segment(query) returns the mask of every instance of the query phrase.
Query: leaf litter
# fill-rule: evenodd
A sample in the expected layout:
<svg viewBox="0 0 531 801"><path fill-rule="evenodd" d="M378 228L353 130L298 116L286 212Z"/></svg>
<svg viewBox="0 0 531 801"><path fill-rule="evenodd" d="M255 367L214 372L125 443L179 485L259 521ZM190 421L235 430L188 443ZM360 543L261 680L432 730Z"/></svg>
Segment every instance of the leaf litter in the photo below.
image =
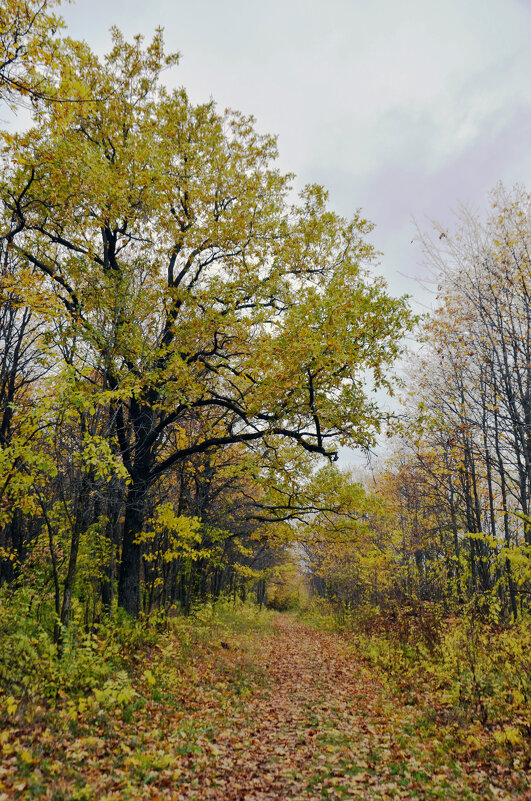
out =
<svg viewBox="0 0 531 801"><path fill-rule="evenodd" d="M464 748L450 727L434 725L428 732L422 704L406 705L375 669L349 649L348 640L334 632L316 630L289 615L276 615L272 628L224 633L221 643L214 630L183 649L174 633L162 645L145 654L135 672L134 689L119 702L102 705L90 698L49 709L38 706L16 715L1 734L0 801L38 798L52 801L144 799L182 801L310 801L349 799L373 801L440 799L462 801L498 801L531 799L530 786L525 772L503 762L482 758L480 752Z"/></svg>

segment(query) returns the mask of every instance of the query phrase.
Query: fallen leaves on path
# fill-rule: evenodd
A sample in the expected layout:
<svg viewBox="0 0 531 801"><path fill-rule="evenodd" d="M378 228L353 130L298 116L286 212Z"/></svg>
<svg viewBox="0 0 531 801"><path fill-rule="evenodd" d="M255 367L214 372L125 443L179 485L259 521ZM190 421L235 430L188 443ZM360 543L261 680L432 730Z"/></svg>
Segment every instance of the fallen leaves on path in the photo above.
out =
<svg viewBox="0 0 531 801"><path fill-rule="evenodd" d="M0 801L13 798L35 798L62 801L80 799L172 799L176 801L315 801L323 799L349 799L363 801L450 799L475 801L531 798L524 773L501 763L483 763L462 752L451 753L455 745L450 730L427 730L421 708L401 704L367 664L350 652L346 641L334 633L317 631L287 615L278 615L272 631L262 631L196 643L185 657L178 653L178 642L170 637L139 671L133 697L109 710L91 704L65 705L60 713L32 712L31 725L28 717L0 735L4 758L0 768Z"/></svg>
<svg viewBox="0 0 531 801"><path fill-rule="evenodd" d="M182 794L182 799L223 799L227 801L263 801L269 799L405 799L495 799L522 798L524 777L502 771L496 785L496 769L484 770L477 764L470 770L454 760L442 741L431 739L424 743L415 728L415 713L398 707L395 699L389 697L376 676L366 665L346 652L343 642L335 635L314 631L286 615L277 619L277 636L263 640L258 651L268 678L268 688L254 693L244 708L230 718L216 738L218 760L202 765L198 775L190 778L190 787Z"/></svg>

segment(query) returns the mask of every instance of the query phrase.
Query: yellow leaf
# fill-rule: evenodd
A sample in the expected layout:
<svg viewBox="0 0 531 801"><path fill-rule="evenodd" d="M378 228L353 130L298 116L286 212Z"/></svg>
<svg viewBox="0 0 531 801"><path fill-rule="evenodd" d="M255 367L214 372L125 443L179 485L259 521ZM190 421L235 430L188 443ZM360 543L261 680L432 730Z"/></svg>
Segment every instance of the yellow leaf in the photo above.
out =
<svg viewBox="0 0 531 801"><path fill-rule="evenodd" d="M151 671L152 670L146 669L143 674L143 676L152 687L156 684L156 680Z"/></svg>
<svg viewBox="0 0 531 801"><path fill-rule="evenodd" d="M18 708L18 704L16 700L13 696L9 696L6 701L7 705L7 711L8 715L14 715L16 712Z"/></svg>

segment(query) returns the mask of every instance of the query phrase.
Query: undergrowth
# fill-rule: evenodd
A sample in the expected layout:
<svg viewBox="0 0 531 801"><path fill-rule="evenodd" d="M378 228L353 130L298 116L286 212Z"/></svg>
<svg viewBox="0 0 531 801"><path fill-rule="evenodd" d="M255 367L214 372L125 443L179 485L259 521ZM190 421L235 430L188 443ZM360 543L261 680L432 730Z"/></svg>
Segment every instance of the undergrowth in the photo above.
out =
<svg viewBox="0 0 531 801"><path fill-rule="evenodd" d="M88 628L84 626L80 615L75 610L72 622L63 634L60 648L54 641L49 616L32 614L31 597L23 590L0 602L0 724L16 715L22 720L33 707L52 709L70 702L79 705L126 706L134 699L133 676L148 654L154 655L165 650L183 658L207 643L218 642L270 627L273 614L267 610L259 611L255 606L224 600L200 605L186 617L175 611L169 615L157 613L135 620L120 612Z"/></svg>
<svg viewBox="0 0 531 801"><path fill-rule="evenodd" d="M13 798L69 800L149 798L152 783L166 788L179 786L184 763L193 770L194 759L207 759L216 748L213 738L228 714L239 714L254 689L265 681L263 666L253 652L262 635L272 627L273 613L240 603L223 600L194 609L189 616L155 614L137 621L120 615L87 631L75 617L59 650L53 642L50 628L30 617L25 620L20 611L27 608L21 597L18 604L0 606L0 801Z"/></svg>
<svg viewBox="0 0 531 801"><path fill-rule="evenodd" d="M529 619L505 626L475 614L473 610L463 610L462 615L446 615L436 604L406 605L384 612L369 609L345 610L321 600L310 605L305 614L306 620L320 628L336 628L346 635L351 648L366 659L392 685L402 701L423 708L425 719L435 727L443 725L453 730L456 740L469 750L485 754L496 753L520 767L529 766L531 754L529 746L531 739L531 628Z"/></svg>

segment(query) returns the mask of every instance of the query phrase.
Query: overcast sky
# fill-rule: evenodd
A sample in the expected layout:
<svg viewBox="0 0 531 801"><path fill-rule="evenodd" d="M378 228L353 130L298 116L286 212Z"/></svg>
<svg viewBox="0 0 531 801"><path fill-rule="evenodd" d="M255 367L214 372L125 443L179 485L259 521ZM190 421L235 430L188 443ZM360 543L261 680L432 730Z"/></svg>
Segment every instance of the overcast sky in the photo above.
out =
<svg viewBox="0 0 531 801"><path fill-rule="evenodd" d="M80 0L62 10L70 35L84 39L100 54L110 47L109 27L114 24L129 36L140 32L149 37L155 27L163 25L168 49L181 51L181 64L164 77L169 86L184 86L196 103L213 98L222 106L254 114L260 131L278 134L281 169L297 173L297 183L320 182L329 189L332 208L348 216L358 207L377 225L372 241L383 253L380 268L394 294L410 293L423 305L431 298L412 278L423 278L420 250L414 239L413 217L426 229L431 218L451 226L451 212L462 202L484 213L488 204L488 193L500 179L509 186L517 181L531 188L531 0L272 0Z"/></svg>
<svg viewBox="0 0 531 801"><path fill-rule="evenodd" d="M347 216L358 207L377 225L372 240L383 253L380 269L394 293L408 292L425 302L429 299L409 276L422 276L421 256L414 238L413 216L425 228L431 218L448 224L460 200L481 211L487 208L489 190L501 179L510 186L517 181L531 188L531 0L336 0L150 0L79 0L62 10L70 35L85 39L99 53L110 46L109 26L116 23L128 36L141 32L148 37L156 26L163 25L168 49L182 53L181 64L164 77L170 86L185 86L194 102L214 98L220 105L256 115L259 130L278 134L281 168L296 173L298 185L316 181L328 187L333 208Z"/></svg>

